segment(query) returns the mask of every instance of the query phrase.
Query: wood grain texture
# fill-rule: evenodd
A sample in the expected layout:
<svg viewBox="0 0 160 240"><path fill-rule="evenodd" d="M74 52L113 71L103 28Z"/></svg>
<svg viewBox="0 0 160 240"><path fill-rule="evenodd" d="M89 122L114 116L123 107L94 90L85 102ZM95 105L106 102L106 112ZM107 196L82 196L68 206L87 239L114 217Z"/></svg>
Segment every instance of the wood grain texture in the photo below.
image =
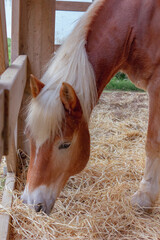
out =
<svg viewBox="0 0 160 240"><path fill-rule="evenodd" d="M20 0L12 0L12 34L11 49L12 49L11 54L11 62L13 62L19 55L19 39L20 33L19 35L20 27Z"/></svg>
<svg viewBox="0 0 160 240"><path fill-rule="evenodd" d="M15 186L15 174L13 173L7 173L7 176L5 185L5 189L4 191L1 206L2 204L2 208L6 209L10 207L11 207L12 203L12 191L14 190ZM10 227L11 217L9 214L2 214L1 212L0 217L0 239L3 240L8 240L9 238Z"/></svg>
<svg viewBox="0 0 160 240"><path fill-rule="evenodd" d="M79 2L63 1L56 1L56 10L67 11L79 11L83 12L87 10L91 3L87 2Z"/></svg>
<svg viewBox="0 0 160 240"><path fill-rule="evenodd" d="M37 0L39 1L31 0L24 1L20 1L20 15L19 38L19 54L27 54L29 62L28 67L28 74L32 73L38 78L40 78L44 72L44 68L46 64L51 58L54 51L54 39L55 17L55 0ZM14 42L14 37L13 40Z"/></svg>
<svg viewBox="0 0 160 240"><path fill-rule="evenodd" d="M20 54L26 54L28 58L27 73L27 83L25 88L25 92L23 98L22 106L18 121L18 148L22 149L29 154L29 145L26 141L26 137L22 134L24 131L25 125L24 121L25 117L21 113L26 106L26 102L30 95L29 79L30 73L34 74L37 78L41 78L45 70L45 66L53 55L54 51L54 43L55 21L55 0L24 0L13 0L12 6L15 12L12 15L12 29L15 29L12 33L12 42L13 46L16 46L13 52L13 60Z"/></svg>
<svg viewBox="0 0 160 240"><path fill-rule="evenodd" d="M4 128L4 155L8 155L9 147L13 139L13 137L20 108L22 100L24 90L26 82L27 70L27 57L25 56L19 56L7 70L1 75L0 88L0 89L4 89L5 97L5 106L4 111L5 109Z"/></svg>
<svg viewBox="0 0 160 240"><path fill-rule="evenodd" d="M12 138L11 143L9 147L9 153L7 157L6 155L7 170L7 171L12 173L12 172L16 174L17 172L17 151L15 143L15 139L13 136L13 140ZM17 137L17 132L16 134L16 139Z"/></svg>

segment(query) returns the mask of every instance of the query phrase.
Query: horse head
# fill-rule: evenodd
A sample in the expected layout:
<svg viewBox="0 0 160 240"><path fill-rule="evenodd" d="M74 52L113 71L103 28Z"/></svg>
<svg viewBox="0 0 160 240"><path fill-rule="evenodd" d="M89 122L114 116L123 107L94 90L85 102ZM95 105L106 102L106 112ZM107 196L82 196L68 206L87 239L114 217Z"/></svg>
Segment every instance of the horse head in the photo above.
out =
<svg viewBox="0 0 160 240"><path fill-rule="evenodd" d="M22 198L25 203L33 205L37 212L41 210L48 214L51 211L56 199L69 178L71 176L80 172L86 165L88 161L90 152L90 137L88 128L88 124L85 120L80 102L74 90L70 84L63 82L60 89L59 96L64 112L63 120L60 128L54 133L50 131L47 139L43 143L39 144L38 139L32 135L31 129L27 129L29 140L30 138L30 147L31 151L30 158L30 162L27 177L27 183ZM32 75L30 83L33 100L38 102L40 104L38 97L41 91L46 86ZM46 128L47 123L42 127ZM41 115L44 114L42 109ZM39 117L36 124L38 125ZM38 130L42 132L42 129Z"/></svg>

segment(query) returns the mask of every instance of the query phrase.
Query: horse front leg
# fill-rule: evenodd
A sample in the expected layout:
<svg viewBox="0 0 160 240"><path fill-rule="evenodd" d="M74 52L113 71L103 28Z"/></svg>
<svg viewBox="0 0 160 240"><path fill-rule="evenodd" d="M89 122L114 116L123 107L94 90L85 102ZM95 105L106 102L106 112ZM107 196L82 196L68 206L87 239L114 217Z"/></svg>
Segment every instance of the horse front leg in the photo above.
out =
<svg viewBox="0 0 160 240"><path fill-rule="evenodd" d="M141 182L138 190L133 196L132 201L131 201L133 205L137 205L144 209L147 208L151 208L154 204L157 199L159 194L160 184L160 84L158 83L159 87L155 84L154 86L152 82L148 88L149 98L149 118L148 129L146 145L146 162L145 167L144 176Z"/></svg>

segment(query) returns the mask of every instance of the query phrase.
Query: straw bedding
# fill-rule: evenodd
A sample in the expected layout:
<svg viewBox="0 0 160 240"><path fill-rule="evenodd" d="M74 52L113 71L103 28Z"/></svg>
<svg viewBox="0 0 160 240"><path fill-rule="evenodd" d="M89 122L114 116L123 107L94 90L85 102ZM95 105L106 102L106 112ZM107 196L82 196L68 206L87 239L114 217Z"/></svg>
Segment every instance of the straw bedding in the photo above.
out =
<svg viewBox="0 0 160 240"><path fill-rule="evenodd" d="M94 111L90 122L91 142L91 156L88 164L84 171L70 179L57 200L54 209L49 217L41 213L36 213L25 205L19 200L20 193L23 188L26 170L23 171L23 180L18 180L19 191L17 190L13 192L14 200L12 208L7 210L11 215L13 219L12 224L12 233L10 239L40 239L47 240L51 239L64 240L83 239L87 240L112 239L116 240L121 239L125 240L132 239L144 240L151 239L160 239L160 202L156 204L151 213L146 213L133 209L130 203L131 196L137 189L143 174L145 154L144 148L147 128L148 110L148 97L146 93L108 92L110 93L104 93Z"/></svg>

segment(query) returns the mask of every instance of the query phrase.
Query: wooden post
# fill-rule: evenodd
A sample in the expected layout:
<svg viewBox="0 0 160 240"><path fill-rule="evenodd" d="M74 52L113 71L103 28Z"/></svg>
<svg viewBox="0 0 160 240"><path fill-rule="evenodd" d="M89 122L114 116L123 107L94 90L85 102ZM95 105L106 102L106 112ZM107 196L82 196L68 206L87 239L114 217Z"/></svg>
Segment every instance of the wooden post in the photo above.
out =
<svg viewBox="0 0 160 240"><path fill-rule="evenodd" d="M54 51L54 43L55 21L55 0L12 0L12 24L14 24L12 28L12 61L20 54L26 54L28 57L27 82L24 96L18 123L18 148L20 148L29 154L28 144L24 135L23 134L25 127L25 118L23 109L25 108L28 99L30 95L29 80L29 76L32 72L37 78L41 78L42 74L43 74L45 65L49 60L51 58Z"/></svg>
<svg viewBox="0 0 160 240"><path fill-rule="evenodd" d="M1 75L8 66L8 46L7 41L6 26L5 13L4 0L1 0L0 3L0 73Z"/></svg>
<svg viewBox="0 0 160 240"><path fill-rule="evenodd" d="M1 158L3 154L4 148L4 141L3 137L4 121L4 91L2 90L0 90L0 115L1 113L0 118L0 164L1 162Z"/></svg>
<svg viewBox="0 0 160 240"><path fill-rule="evenodd" d="M12 50L11 53L11 62L13 62L19 55L19 39L20 35L19 37L20 20L20 0L12 0L12 33L11 50Z"/></svg>
<svg viewBox="0 0 160 240"><path fill-rule="evenodd" d="M8 173L7 176L5 184L5 187L3 195L2 202L1 204L4 209L10 208L12 203L12 192L14 189L15 185L15 181L16 177L15 178L15 173ZM0 217L0 239L3 240L9 240L10 226L11 216L8 214L2 214L1 212Z"/></svg>
<svg viewBox="0 0 160 240"><path fill-rule="evenodd" d="M29 62L28 68L28 72L34 74L39 78L42 76L44 67L51 57L53 53L54 49L54 42L55 20L55 0L13 0L12 3L12 62L18 55L25 54L28 56Z"/></svg>
<svg viewBox="0 0 160 240"><path fill-rule="evenodd" d="M0 89L4 89L4 99L5 97L4 104L4 127L3 131L4 145L4 155L8 155L9 147L12 142L16 125L23 95L24 90L26 82L27 68L27 57L25 56L19 56L12 64L1 76L0 85Z"/></svg>

